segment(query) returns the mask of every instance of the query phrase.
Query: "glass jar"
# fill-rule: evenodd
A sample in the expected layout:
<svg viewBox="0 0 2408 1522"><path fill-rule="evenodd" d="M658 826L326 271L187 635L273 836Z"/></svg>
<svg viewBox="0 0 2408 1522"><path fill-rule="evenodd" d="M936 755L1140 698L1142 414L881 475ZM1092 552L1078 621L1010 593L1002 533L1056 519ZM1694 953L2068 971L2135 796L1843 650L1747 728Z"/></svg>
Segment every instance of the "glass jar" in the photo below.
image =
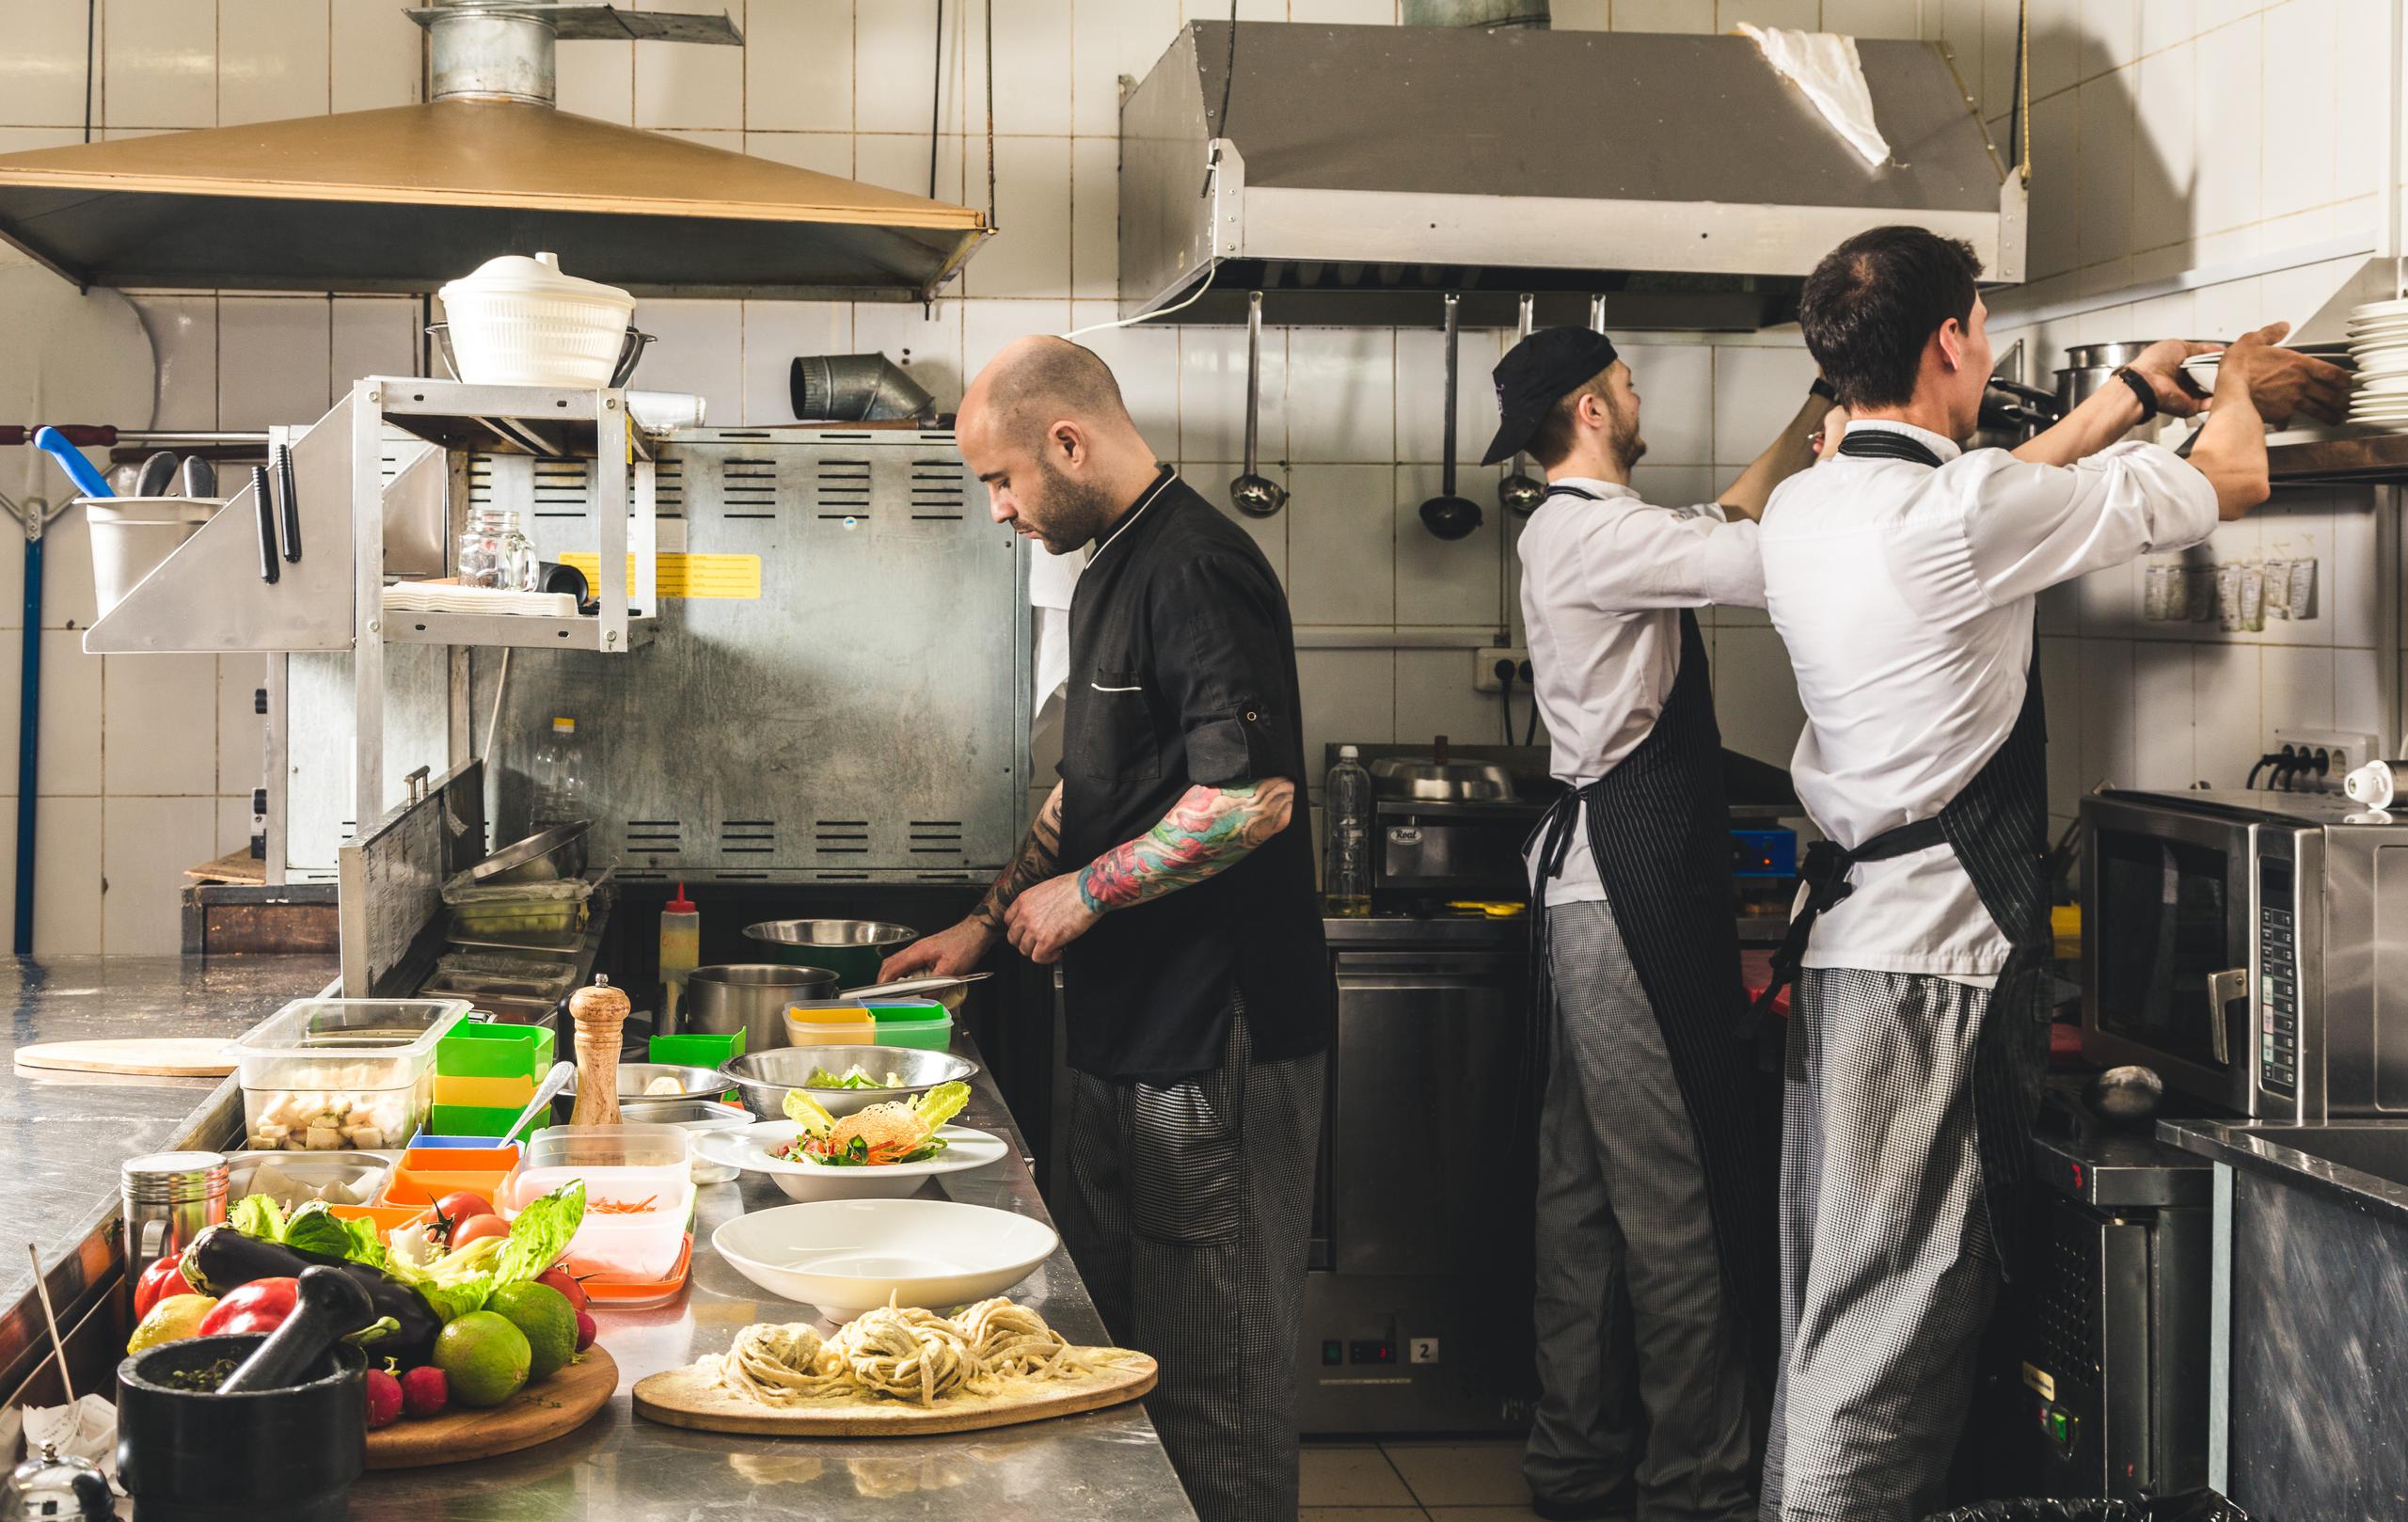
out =
<svg viewBox="0 0 2408 1522"><path fill-rule="evenodd" d="M461 585L531 592L537 587L538 568L535 548L521 528L516 510L483 508L474 510L459 542L457 573Z"/></svg>

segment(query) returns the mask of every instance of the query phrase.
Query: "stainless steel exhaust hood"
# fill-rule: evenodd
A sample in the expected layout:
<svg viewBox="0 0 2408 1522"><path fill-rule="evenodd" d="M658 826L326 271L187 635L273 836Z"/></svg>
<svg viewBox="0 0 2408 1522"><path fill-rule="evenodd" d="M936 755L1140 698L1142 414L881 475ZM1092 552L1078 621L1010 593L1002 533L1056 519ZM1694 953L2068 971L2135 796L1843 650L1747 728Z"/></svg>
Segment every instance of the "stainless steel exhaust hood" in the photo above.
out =
<svg viewBox="0 0 2408 1522"><path fill-rule="evenodd" d="M1937 42L1859 41L1877 123L1893 150L1890 163L1869 167L1745 37L1239 23L1232 81L1228 22L1185 27L1122 108L1120 299L1124 316L1162 309L1208 290L1174 321L1244 321L1246 291L1264 291L1266 319L1291 323L1418 324L1435 321L1434 292L1462 290L1465 324L1510 325L1518 292L1537 293L1543 322L1585 322L1591 295L1604 293L1609 321L1627 328L1751 329L1790 320L1800 280L1830 247L1865 227L1908 221L1971 241L1994 283L2022 279L2025 198L2021 176L2004 167L1946 54Z"/></svg>
<svg viewBox="0 0 2408 1522"><path fill-rule="evenodd" d="M0 237L80 285L426 293L498 254L551 249L572 272L645 294L924 300L954 275L986 234L986 217L968 209L559 111L552 106L554 41L601 39L741 43L726 18L619 10L608 5L461 0L408 12L429 29L435 100L423 104L0 155Z"/></svg>

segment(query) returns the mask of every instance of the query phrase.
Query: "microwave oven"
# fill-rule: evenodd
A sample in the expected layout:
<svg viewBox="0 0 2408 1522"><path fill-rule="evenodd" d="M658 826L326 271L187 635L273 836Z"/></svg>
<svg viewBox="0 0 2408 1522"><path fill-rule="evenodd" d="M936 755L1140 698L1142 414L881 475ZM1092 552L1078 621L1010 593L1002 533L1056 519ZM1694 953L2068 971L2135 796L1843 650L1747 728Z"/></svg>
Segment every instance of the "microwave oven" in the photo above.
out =
<svg viewBox="0 0 2408 1522"><path fill-rule="evenodd" d="M2235 1114L2275 1123L2317 1123L2342 1117L2408 1117L2408 813L2367 812L2344 798L2251 791L2153 793L2104 790L2082 801L2083 1054L2095 1063L2148 1065L2174 1089Z"/></svg>

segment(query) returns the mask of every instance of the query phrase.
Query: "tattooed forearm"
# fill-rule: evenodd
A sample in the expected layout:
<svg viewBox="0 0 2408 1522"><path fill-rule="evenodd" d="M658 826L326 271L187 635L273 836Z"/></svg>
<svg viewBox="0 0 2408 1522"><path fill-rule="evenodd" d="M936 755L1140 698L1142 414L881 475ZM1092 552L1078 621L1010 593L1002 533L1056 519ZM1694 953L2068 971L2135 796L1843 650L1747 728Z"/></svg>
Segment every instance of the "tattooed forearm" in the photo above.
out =
<svg viewBox="0 0 2408 1522"><path fill-rule="evenodd" d="M1277 778L1217 787L1193 786L1149 833L1114 848L1087 866L1078 879L1081 899L1091 912L1101 913L1134 905L1203 880L1229 867L1286 827L1291 818L1294 790L1292 782Z"/></svg>
<svg viewBox="0 0 2408 1522"><path fill-rule="evenodd" d="M990 928L1002 933L1006 927L1006 912L1014 899L1030 887L1056 874L1058 867L1062 787L1057 784L1033 822L1014 860L997 876L973 914Z"/></svg>

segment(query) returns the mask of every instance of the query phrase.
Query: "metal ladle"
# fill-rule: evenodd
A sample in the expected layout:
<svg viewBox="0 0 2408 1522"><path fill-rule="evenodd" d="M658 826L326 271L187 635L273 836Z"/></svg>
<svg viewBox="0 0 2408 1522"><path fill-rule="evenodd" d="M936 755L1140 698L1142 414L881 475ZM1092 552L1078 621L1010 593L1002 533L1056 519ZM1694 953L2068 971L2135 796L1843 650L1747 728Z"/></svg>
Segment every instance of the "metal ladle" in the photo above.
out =
<svg viewBox="0 0 2408 1522"><path fill-rule="evenodd" d="M1476 503L1456 494L1456 412L1458 367L1458 293L1449 292L1444 298L1445 368L1445 404L1442 491L1420 505L1419 515L1427 530L1443 541L1460 540L1476 531L1485 519L1483 510Z"/></svg>
<svg viewBox="0 0 2408 1522"><path fill-rule="evenodd" d="M1498 491L1500 505L1518 515L1527 516L1545 499L1545 484L1527 474L1524 468L1526 456L1518 450L1513 457L1511 472L1500 482ZM1534 328L1534 294L1525 292L1520 297L1517 341L1529 339Z"/></svg>
<svg viewBox="0 0 2408 1522"><path fill-rule="evenodd" d="M1244 471L1230 483L1231 502L1241 512L1255 517L1267 517L1279 513L1290 496L1285 487L1259 473L1257 442L1259 391L1259 362L1262 293L1256 291L1249 293Z"/></svg>

